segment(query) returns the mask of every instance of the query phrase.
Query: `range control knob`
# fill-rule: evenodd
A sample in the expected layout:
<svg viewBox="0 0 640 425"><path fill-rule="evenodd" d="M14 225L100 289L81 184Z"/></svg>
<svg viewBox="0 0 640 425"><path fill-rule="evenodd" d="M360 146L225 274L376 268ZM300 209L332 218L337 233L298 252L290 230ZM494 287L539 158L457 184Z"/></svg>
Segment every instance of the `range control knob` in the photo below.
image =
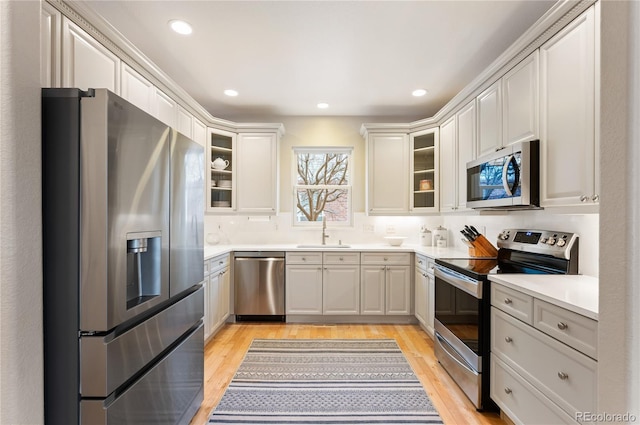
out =
<svg viewBox="0 0 640 425"><path fill-rule="evenodd" d="M566 241L565 239L561 239L557 242L556 246L561 247L565 246L566 245Z"/></svg>
<svg viewBox="0 0 640 425"><path fill-rule="evenodd" d="M508 240L509 238L509 234L507 233L503 233L500 235L500 239L504 240Z"/></svg>
<svg viewBox="0 0 640 425"><path fill-rule="evenodd" d="M556 239L552 237L550 238L548 238L547 243L549 245L554 245L556 243Z"/></svg>
<svg viewBox="0 0 640 425"><path fill-rule="evenodd" d="M543 244L545 244L547 241L547 239L543 237L544 238L542 238L538 241Z"/></svg>

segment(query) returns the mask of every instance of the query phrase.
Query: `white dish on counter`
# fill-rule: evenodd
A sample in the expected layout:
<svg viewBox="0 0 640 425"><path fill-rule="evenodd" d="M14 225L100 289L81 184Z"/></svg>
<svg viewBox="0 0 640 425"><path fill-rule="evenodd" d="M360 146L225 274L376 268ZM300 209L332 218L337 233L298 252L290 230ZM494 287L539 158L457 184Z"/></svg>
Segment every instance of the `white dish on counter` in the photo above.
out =
<svg viewBox="0 0 640 425"><path fill-rule="evenodd" d="M401 246L404 241L408 237L404 236L387 236L383 238L392 246Z"/></svg>

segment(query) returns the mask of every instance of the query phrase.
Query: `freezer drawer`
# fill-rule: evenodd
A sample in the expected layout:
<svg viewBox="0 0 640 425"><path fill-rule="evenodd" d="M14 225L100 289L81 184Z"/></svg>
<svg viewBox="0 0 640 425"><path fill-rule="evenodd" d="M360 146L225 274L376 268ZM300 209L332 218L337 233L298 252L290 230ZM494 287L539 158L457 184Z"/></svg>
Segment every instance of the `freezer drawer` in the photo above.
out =
<svg viewBox="0 0 640 425"><path fill-rule="evenodd" d="M83 336L80 341L81 391L81 397L106 397L177 340L203 317L204 305L204 289L202 287L176 303L121 335L115 336L113 332L103 336Z"/></svg>
<svg viewBox="0 0 640 425"><path fill-rule="evenodd" d="M146 423L155 425L188 423L203 402L204 353L203 349L204 333L203 325L200 325L170 353L121 394L115 394L104 400L82 400L80 404L81 416L81 424L101 425L138 424Z"/></svg>

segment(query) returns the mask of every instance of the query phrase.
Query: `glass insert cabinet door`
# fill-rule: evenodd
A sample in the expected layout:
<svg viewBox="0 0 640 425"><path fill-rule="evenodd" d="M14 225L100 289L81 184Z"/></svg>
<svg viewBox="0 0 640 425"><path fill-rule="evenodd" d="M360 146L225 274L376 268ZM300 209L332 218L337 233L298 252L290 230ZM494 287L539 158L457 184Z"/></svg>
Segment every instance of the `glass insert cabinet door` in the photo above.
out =
<svg viewBox="0 0 640 425"><path fill-rule="evenodd" d="M210 176L207 191L208 194L207 199L209 211L228 211L234 208L234 199L233 192L235 187L233 170L234 162L235 134L218 130L210 132L209 143L209 160L208 167Z"/></svg>
<svg viewBox="0 0 640 425"><path fill-rule="evenodd" d="M414 210L434 210L438 208L437 201L438 197L437 193L437 178L438 172L437 168L438 160L437 145L438 129L431 129L411 135L412 151L412 206Z"/></svg>

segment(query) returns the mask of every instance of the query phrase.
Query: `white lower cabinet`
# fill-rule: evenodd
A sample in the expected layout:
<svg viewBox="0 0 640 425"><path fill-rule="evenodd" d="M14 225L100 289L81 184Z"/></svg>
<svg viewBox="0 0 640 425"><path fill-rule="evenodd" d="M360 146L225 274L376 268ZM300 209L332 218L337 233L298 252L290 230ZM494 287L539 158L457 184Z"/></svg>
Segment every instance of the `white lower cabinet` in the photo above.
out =
<svg viewBox="0 0 640 425"><path fill-rule="evenodd" d="M407 315L411 314L411 255L407 253L386 253L363 253L361 260L361 305L360 314L366 314Z"/></svg>
<svg viewBox="0 0 640 425"><path fill-rule="evenodd" d="M328 315L356 315L360 313L360 274L359 265L326 265L323 269L323 314Z"/></svg>
<svg viewBox="0 0 640 425"><path fill-rule="evenodd" d="M204 288L205 292L204 319L204 336L205 340L209 339L226 321L230 313L230 282L229 253L228 254L205 260L205 267Z"/></svg>
<svg viewBox="0 0 640 425"><path fill-rule="evenodd" d="M415 258L414 301L414 312L415 316L423 327L432 338L434 334L434 278L433 274L434 260L418 254Z"/></svg>
<svg viewBox="0 0 640 425"><path fill-rule="evenodd" d="M596 353L591 348L597 336L597 322L560 307L510 288L492 282L493 295L498 293L502 296L492 298L491 319L491 397L506 414L516 423L575 423L578 412L595 412L597 393L597 368Z"/></svg>
<svg viewBox="0 0 640 425"><path fill-rule="evenodd" d="M322 265L322 253L318 252L287 252L286 257L285 286L285 310L287 315L292 315L296 314L305 315L322 315L322 297L323 293L322 284L323 280Z"/></svg>

